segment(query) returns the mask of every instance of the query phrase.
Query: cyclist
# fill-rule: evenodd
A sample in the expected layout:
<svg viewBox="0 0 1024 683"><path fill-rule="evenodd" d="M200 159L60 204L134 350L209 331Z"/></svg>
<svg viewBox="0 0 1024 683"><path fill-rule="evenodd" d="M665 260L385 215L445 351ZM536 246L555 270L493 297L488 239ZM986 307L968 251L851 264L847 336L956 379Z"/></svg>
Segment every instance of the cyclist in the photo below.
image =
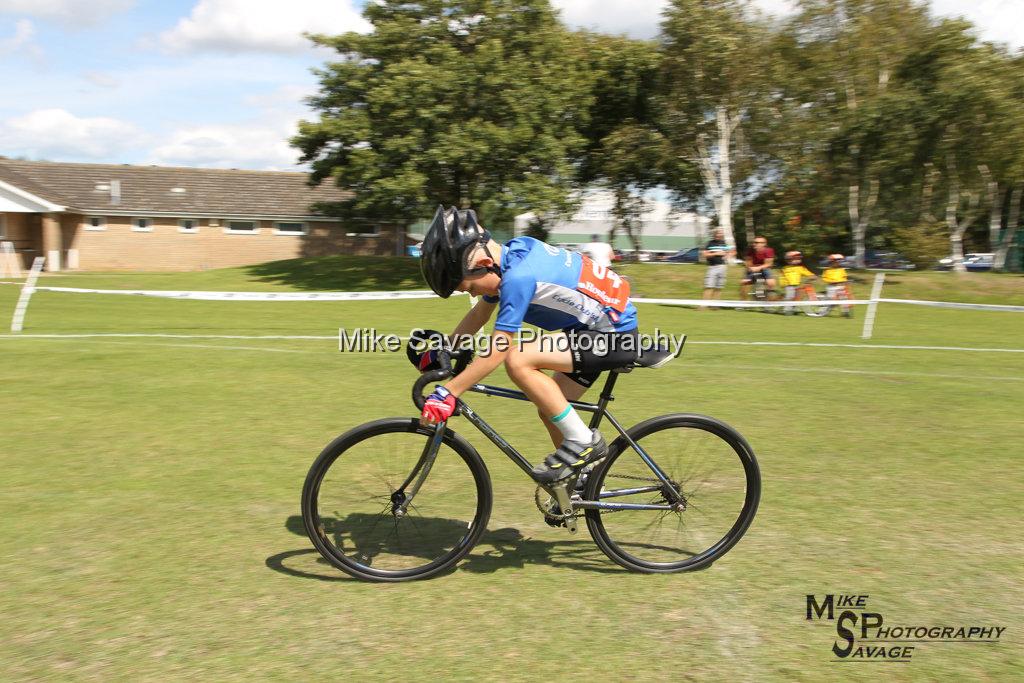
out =
<svg viewBox="0 0 1024 683"><path fill-rule="evenodd" d="M478 355L465 370L442 386L438 385L426 401L421 417L422 424L433 424L452 416L456 398L503 363L510 378L533 402L557 449L532 471L540 482L551 483L567 478L587 464L604 457L608 447L597 430L590 430L568 402L580 398L603 371L626 365L638 357L637 311L629 299L630 284L611 270L594 263L586 256L555 247L530 237L517 237L500 246L478 222L474 211L438 208L423 242L421 269L427 284L443 299L458 291L481 297L450 335L457 344L466 335L474 335L498 311L487 354ZM516 338L524 323L564 333L555 345L550 337L528 341ZM425 354L418 363L421 370L429 367L433 357ZM557 371L552 377L544 369Z"/></svg>
<svg viewBox="0 0 1024 683"><path fill-rule="evenodd" d="M784 297L786 301L795 300L797 292L801 287L805 278L811 281L818 277L804 265L801 251L792 250L785 253L786 265L782 268L781 279L785 290ZM787 307L784 312L787 316L795 312L793 307Z"/></svg>
<svg viewBox="0 0 1024 683"><path fill-rule="evenodd" d="M844 257L841 253L829 254L828 265L823 271L822 280L826 285L828 299L837 299L843 296L847 299L852 299L852 293L850 289L846 270L842 264ZM846 318L851 316L851 309L850 305L843 305L843 314Z"/></svg>
<svg viewBox="0 0 1024 683"><path fill-rule="evenodd" d="M740 285L740 294L742 301L747 299L749 287L757 277L764 278L766 286L769 291L769 299L774 298L773 294L776 284L771 271L774 262L775 254L773 249L767 246L767 240L762 236L756 236L752 245L748 248L744 259L747 270L745 276Z"/></svg>

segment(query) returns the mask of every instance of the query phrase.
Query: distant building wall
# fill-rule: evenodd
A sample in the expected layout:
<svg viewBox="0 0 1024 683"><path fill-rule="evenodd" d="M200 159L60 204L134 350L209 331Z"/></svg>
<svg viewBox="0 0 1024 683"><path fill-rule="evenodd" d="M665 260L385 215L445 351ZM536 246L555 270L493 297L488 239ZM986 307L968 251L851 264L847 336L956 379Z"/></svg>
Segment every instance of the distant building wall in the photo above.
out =
<svg viewBox="0 0 1024 683"><path fill-rule="evenodd" d="M131 216L105 216L102 229L91 229L81 214L65 213L52 216L59 226L61 270L75 264L82 270L117 270L184 271L239 266L284 259L341 254L370 255L394 255L402 250L404 233L393 225L381 224L375 234L355 234L339 221L307 221L307 234L280 234L272 220L258 220L256 233L229 234L222 219L211 225L211 219L195 219L194 232L182 231L178 218L152 218L147 231L133 229ZM4 219L5 232L28 266L34 256L42 255L41 215L25 213L5 213ZM57 248L48 244L46 250Z"/></svg>

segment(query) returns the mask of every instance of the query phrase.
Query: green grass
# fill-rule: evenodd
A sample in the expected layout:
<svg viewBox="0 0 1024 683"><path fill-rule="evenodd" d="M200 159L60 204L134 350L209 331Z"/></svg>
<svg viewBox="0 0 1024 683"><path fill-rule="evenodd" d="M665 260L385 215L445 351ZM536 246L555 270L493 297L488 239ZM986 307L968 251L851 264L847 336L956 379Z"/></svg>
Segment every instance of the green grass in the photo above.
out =
<svg viewBox="0 0 1024 683"><path fill-rule="evenodd" d="M532 486L512 464L459 419L453 425L481 451L494 479L495 507L483 541L455 573L431 581L392 586L358 583L318 560L297 520L302 479L318 451L338 433L372 418L413 414L407 391L415 375L404 359L384 354L340 354L332 341L130 338L42 339L0 339L3 354L0 551L3 555L0 640L2 677L13 680L480 679L532 680L567 675L606 680L804 680L889 678L895 680L1007 680L1021 678L1019 643L1024 601L1019 505L1024 495L1019 442L1024 389L1024 354L848 348L692 345L672 365L624 376L614 411L627 424L664 412L691 411L718 416L744 433L758 454L765 481L760 511L746 538L708 571L670 576L631 575L605 559L588 538L545 526L534 506ZM465 300L337 303L220 303L38 293L29 310L26 333L125 332L188 334L332 334L341 326L405 332L412 325L452 326L465 309ZM830 648L837 635L832 625L804 620L806 593L864 592L889 625L1006 625L1002 645L920 645L911 664L847 666L837 675ZM689 333L691 341L812 341L859 345L860 321L642 306L642 327ZM1024 315L882 305L873 343L1023 348ZM194 274L66 275L45 280L81 286L250 290L303 288L302 283L260 280L281 267L270 265L262 275L245 268ZM1024 303L1024 280L1018 276L898 274L889 296ZM533 459L547 451L530 406L477 397L475 408ZM630 267L636 289L649 296L692 296L699 288L699 266ZM368 289L405 286L406 275L385 276L353 269L345 282L380 282ZM285 268L315 271L334 284L333 268L311 262ZM0 311L11 312L18 288L0 286Z"/></svg>

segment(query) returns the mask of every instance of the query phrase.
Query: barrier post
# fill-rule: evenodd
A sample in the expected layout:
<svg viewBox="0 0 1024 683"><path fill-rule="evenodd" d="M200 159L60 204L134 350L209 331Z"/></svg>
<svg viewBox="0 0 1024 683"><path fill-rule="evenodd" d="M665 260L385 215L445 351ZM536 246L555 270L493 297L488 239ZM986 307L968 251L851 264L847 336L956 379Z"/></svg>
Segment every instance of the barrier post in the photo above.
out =
<svg viewBox="0 0 1024 683"><path fill-rule="evenodd" d="M867 340L872 338L874 323L878 301L880 297L885 277L885 273L881 272L876 274L870 297L870 302L867 307L861 339Z"/></svg>
<svg viewBox="0 0 1024 683"><path fill-rule="evenodd" d="M18 300L12 320L11 327L11 332L21 332L27 307L30 299L35 290L35 284L43 267L46 258L41 256L35 258Z"/></svg>

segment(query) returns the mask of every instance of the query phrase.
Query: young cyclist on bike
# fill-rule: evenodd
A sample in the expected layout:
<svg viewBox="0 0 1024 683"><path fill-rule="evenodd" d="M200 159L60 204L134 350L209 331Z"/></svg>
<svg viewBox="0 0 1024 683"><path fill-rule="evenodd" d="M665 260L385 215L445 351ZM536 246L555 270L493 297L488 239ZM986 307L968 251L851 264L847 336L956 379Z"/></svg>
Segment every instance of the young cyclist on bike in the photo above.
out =
<svg viewBox="0 0 1024 683"><path fill-rule="evenodd" d="M774 264L775 253L773 249L767 246L766 238L759 236L754 239L753 245L748 248L744 259L747 271L740 285L740 296L742 300L746 300L749 287L753 282L755 278L764 278L766 286L769 291L769 299L773 299L776 283L771 272L771 268Z"/></svg>
<svg viewBox="0 0 1024 683"><path fill-rule="evenodd" d="M846 269L842 267L843 255L838 253L829 255L828 266L823 270L822 280L826 285L828 298L833 299L845 298L852 299L852 293L850 289ZM843 305L843 314L846 318L851 316L851 309L850 305Z"/></svg>
<svg viewBox="0 0 1024 683"><path fill-rule="evenodd" d="M787 302L795 300L798 291L801 287L805 278L809 280L814 280L818 277L804 265L801 252L794 250L785 253L786 265L782 268L781 281L785 289L784 298ZM787 307L784 312L787 316L795 312L792 307Z"/></svg>
<svg viewBox="0 0 1024 683"><path fill-rule="evenodd" d="M518 237L501 246L477 222L474 211L438 208L423 243L421 269L428 286L443 299L458 291L482 297L451 333L454 340L476 334L498 309L488 354L476 357L462 373L435 389L426 401L421 418L422 424L433 424L452 416L457 398L503 363L510 378L534 403L557 449L533 470L539 481L550 483L566 479L585 465L606 456L607 446L597 430L590 430L568 402L580 398L603 371L626 365L638 357L637 311L629 299L630 284L608 269L593 263L589 258L528 237ZM521 341L516 337L525 322L547 330L563 330L562 345L540 340ZM427 368L432 359L427 351L418 367ZM544 369L557 371L552 378Z"/></svg>

